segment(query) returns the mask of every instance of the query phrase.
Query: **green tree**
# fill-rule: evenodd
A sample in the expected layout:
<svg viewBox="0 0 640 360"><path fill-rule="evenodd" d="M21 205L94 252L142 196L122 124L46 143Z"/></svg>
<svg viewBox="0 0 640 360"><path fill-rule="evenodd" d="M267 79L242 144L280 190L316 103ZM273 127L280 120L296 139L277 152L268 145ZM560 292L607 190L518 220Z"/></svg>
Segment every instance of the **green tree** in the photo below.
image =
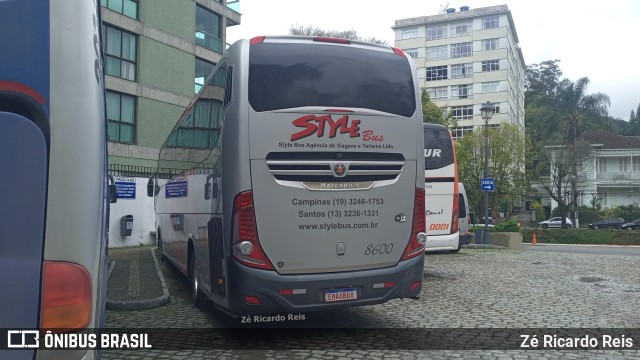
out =
<svg viewBox="0 0 640 360"><path fill-rule="evenodd" d="M429 97L428 92L423 87L421 94L422 111L423 117L423 122L443 125L449 127L457 127L457 122L453 121L451 114L446 114L445 110L446 106L441 107L431 101Z"/></svg>
<svg viewBox="0 0 640 360"><path fill-rule="evenodd" d="M289 32L290 35L307 36L316 36L337 38L350 39L348 40L360 41L383 45L389 45L387 41L381 40L374 37L363 37L358 34L356 30L353 29L340 31L336 30L326 30L313 26L297 26L291 25Z"/></svg>
<svg viewBox="0 0 640 360"><path fill-rule="evenodd" d="M536 94L550 97L554 96L560 82L560 76L562 76L562 72L559 67L560 60L549 60L536 64L528 65L525 71L525 93L530 96ZM527 101L527 97L525 97L525 101ZM533 98L529 97L529 101Z"/></svg>
<svg viewBox="0 0 640 360"><path fill-rule="evenodd" d="M500 128L489 129L489 164L488 175L494 178L496 190L490 194L490 213L499 210L503 200L507 199L510 204L528 189L529 180L525 170L526 152L530 144L527 138L517 126L510 124L501 124ZM481 179L484 175L485 137L484 127L480 127L471 133L467 133L456 142L456 153L458 164L458 170L460 181L469 185L465 186L470 206L476 214L483 214L483 194L480 188Z"/></svg>

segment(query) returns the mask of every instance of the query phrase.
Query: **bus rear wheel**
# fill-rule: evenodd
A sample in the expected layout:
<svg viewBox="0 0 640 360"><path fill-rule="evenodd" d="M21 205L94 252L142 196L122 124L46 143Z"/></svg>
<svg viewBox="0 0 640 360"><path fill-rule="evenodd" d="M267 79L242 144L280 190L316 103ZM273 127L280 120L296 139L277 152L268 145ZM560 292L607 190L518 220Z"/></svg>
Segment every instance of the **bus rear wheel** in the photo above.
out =
<svg viewBox="0 0 640 360"><path fill-rule="evenodd" d="M189 263L189 274L191 289L191 294L193 303L196 308L201 309L204 302L204 297L199 287L199 276L197 275L197 271L195 265L196 261L195 260L195 255L191 255Z"/></svg>

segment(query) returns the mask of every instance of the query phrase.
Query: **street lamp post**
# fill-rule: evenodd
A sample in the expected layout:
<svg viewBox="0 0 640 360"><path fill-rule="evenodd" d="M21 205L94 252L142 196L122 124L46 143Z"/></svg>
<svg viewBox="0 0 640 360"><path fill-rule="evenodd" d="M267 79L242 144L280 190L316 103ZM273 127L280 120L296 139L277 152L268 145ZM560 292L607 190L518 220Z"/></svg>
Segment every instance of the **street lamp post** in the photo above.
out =
<svg viewBox="0 0 640 360"><path fill-rule="evenodd" d="M484 121L485 125L485 159L484 178L488 178L488 122L492 117L495 111L495 107L488 101L481 106L481 116ZM484 190L484 217L485 223L483 235L483 243L488 245L489 241L489 228L488 226L489 210L488 191Z"/></svg>

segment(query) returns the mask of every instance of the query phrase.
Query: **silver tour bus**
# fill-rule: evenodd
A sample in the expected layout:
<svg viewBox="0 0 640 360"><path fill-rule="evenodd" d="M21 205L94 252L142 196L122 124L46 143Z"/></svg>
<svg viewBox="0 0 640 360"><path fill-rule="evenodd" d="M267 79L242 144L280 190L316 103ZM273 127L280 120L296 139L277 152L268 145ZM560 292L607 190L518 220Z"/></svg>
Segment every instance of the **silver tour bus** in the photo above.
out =
<svg viewBox="0 0 640 360"><path fill-rule="evenodd" d="M158 245L163 255L190 279L193 299L197 306L206 298L229 314L244 314L317 311L382 303L395 298L418 298L422 286L425 236L423 131L416 69L411 59L398 49L342 39L291 37L260 37L236 42L228 50L177 123L161 149L156 174L150 179L148 192L155 200Z"/></svg>

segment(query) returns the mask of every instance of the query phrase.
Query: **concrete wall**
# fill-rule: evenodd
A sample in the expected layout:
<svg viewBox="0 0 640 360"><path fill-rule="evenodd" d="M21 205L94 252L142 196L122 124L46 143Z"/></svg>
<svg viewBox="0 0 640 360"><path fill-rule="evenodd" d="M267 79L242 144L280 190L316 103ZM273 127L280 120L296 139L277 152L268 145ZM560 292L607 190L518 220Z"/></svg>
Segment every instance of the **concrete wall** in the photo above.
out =
<svg viewBox="0 0 640 360"><path fill-rule="evenodd" d="M152 147L158 149L162 146L164 141L169 135L178 121L184 110L184 107L179 106L145 98L138 98L138 113L140 114L138 122L138 129L144 129L138 135L138 145ZM137 156L136 152L127 156L142 158L142 156ZM157 160L157 152L156 154L154 160ZM190 85L193 89L193 84Z"/></svg>
<svg viewBox="0 0 640 360"><path fill-rule="evenodd" d="M140 21L173 35L180 37L193 43L195 40L195 3L190 0L173 0L169 1L161 1L162 6L158 6L157 1L144 1L140 2Z"/></svg>
<svg viewBox="0 0 640 360"><path fill-rule="evenodd" d="M109 238L109 248L119 247L155 244L155 236L151 235L151 231L155 231L155 220L154 201L152 197L148 197L146 191L148 178L134 178L136 182L136 190L135 199L118 199L116 203L111 204L109 224L110 225ZM120 236L120 221L121 217L127 215L133 215L134 219L132 231L132 236Z"/></svg>

